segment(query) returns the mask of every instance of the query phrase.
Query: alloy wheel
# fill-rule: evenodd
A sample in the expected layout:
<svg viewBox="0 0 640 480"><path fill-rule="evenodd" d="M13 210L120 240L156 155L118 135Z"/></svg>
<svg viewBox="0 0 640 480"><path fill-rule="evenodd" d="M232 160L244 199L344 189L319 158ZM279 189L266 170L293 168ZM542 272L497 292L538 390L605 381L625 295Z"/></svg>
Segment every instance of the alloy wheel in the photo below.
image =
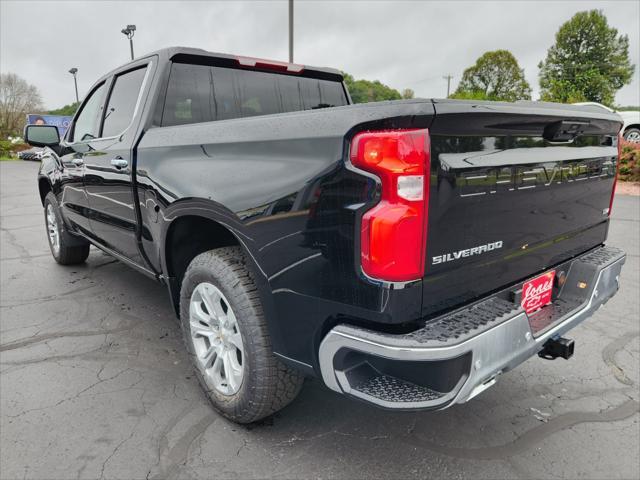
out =
<svg viewBox="0 0 640 480"><path fill-rule="evenodd" d="M635 131L628 133L626 136L626 141L630 142L631 143L640 143L640 133L639 133Z"/></svg>
<svg viewBox="0 0 640 480"><path fill-rule="evenodd" d="M59 228L56 215L53 209L53 206L49 203L46 210L46 217L47 229L49 240L51 247L54 252L54 255L58 255L60 248L60 237Z"/></svg>
<svg viewBox="0 0 640 480"><path fill-rule="evenodd" d="M242 383L244 372L244 351L242 339L237 320L229 302L221 291L211 283L204 282L197 285L191 296L189 307L189 315L190 337L193 345L196 358L196 363L208 385L223 395L232 395L238 392Z"/></svg>

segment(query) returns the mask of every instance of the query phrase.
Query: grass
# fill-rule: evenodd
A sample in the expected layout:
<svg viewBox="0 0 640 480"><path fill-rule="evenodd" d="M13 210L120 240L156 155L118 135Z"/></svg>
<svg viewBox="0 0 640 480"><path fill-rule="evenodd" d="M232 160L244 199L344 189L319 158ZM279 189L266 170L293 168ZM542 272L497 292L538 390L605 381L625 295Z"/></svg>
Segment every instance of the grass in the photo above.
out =
<svg viewBox="0 0 640 480"><path fill-rule="evenodd" d="M0 161L15 161L19 160L18 158L10 157L8 157L0 156Z"/></svg>

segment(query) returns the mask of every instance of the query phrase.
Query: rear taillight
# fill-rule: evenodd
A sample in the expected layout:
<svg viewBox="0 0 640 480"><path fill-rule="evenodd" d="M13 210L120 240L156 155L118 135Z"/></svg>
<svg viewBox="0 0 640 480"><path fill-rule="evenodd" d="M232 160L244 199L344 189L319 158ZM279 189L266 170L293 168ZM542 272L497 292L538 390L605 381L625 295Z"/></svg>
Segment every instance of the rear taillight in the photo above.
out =
<svg viewBox="0 0 640 480"><path fill-rule="evenodd" d="M607 214L611 217L612 208L616 189L618 177L620 166L621 155L622 145L622 140L623 138L621 132L618 136L618 145L617 143L618 155L616 165L616 169L615 174L614 181L611 194L609 208Z"/></svg>
<svg viewBox="0 0 640 480"><path fill-rule="evenodd" d="M429 174L430 162L428 130L388 130L359 133L353 138L350 157L352 165L375 175L381 180L381 198L379 203L363 215L361 225L361 263L364 273L373 278L388 281L408 281L422 278L424 274L428 214Z"/></svg>

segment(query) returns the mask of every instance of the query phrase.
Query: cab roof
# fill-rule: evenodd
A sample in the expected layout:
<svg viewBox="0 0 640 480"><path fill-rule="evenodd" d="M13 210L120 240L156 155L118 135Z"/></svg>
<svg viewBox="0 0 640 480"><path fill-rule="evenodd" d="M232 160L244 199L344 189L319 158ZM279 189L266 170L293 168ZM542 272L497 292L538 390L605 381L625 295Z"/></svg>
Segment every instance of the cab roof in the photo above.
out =
<svg viewBox="0 0 640 480"><path fill-rule="evenodd" d="M268 71L273 71L284 74L298 75L343 82L343 74L339 70L325 67L319 67L251 57L212 52L202 49L187 47L168 47L146 54L128 63L133 64L143 58L156 55L160 60L184 63L205 64L235 68Z"/></svg>

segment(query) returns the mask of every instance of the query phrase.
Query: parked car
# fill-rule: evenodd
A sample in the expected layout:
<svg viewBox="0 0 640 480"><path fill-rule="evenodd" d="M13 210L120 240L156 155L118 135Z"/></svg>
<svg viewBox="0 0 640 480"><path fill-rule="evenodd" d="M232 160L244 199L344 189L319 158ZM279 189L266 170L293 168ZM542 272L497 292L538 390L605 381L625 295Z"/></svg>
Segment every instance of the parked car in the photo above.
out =
<svg viewBox="0 0 640 480"><path fill-rule="evenodd" d="M626 111L616 111L606 106L596 102L581 102L574 105L591 106L595 106L604 109L608 111L617 113L623 119L622 135L625 141L633 143L640 143L640 110Z"/></svg>
<svg viewBox="0 0 640 480"><path fill-rule="evenodd" d="M29 161L40 161L42 156L42 148L33 147L27 150L20 151L18 154L18 158L22 160Z"/></svg>
<svg viewBox="0 0 640 480"><path fill-rule="evenodd" d="M169 48L141 57L101 77L88 93L62 142L55 127L29 125L24 134L30 144L46 148L37 179L52 256L62 266L85 262L92 244L167 286L197 377L215 408L237 423L253 422L281 409L297 396L307 375L319 376L329 389L353 398L390 409L440 409L470 400L529 357L570 358L575 344L563 336L616 294L625 253L606 244L618 162L620 116L601 109L530 102L507 103L421 99L352 105L340 71L180 48Z"/></svg>

